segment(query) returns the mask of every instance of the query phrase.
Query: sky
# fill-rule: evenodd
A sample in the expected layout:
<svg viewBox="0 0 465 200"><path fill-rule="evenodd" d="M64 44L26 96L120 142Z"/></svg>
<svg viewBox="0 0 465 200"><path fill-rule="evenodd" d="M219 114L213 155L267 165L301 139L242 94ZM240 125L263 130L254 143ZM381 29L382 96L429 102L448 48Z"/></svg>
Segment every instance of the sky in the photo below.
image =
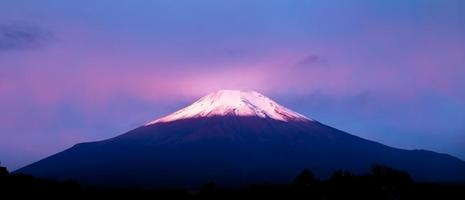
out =
<svg viewBox="0 0 465 200"><path fill-rule="evenodd" d="M465 1L459 0L320 0L236 0L232 1L212 0L86 0L74 1L52 0L0 0L0 161L11 171L68 148L77 143L111 138L186 106L206 94L222 89L256 90L291 109L326 124L364 138L377 141L393 147L409 149L426 149L449 154L465 160L465 52Z"/></svg>

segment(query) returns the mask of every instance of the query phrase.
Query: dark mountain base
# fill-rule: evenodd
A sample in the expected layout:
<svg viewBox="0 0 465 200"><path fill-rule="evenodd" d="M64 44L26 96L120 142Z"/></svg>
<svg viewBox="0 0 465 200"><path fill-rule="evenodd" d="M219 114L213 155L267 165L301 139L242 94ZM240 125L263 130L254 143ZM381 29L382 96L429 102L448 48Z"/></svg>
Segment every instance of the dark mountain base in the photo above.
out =
<svg viewBox="0 0 465 200"><path fill-rule="evenodd" d="M37 178L28 175L14 174L10 175L6 174L0 176L0 192L3 197L29 197L32 193L36 198L55 197L76 199L101 197L108 198L149 199L242 199L246 198L269 199L465 199L465 185L455 184L421 183L413 181L407 173L382 166L374 166L371 172L364 175L354 175L347 171L335 171L329 180L322 181L318 180L311 171L305 170L287 185L254 185L242 188L217 188L214 183L207 183L199 190L192 191L187 190L141 188L103 188L83 186L75 182L60 182Z"/></svg>
<svg viewBox="0 0 465 200"><path fill-rule="evenodd" d="M465 162L449 155L420 150L405 150L393 148L374 142L360 138L316 122L286 122L256 117L235 117L227 116L183 120L140 127L120 136L102 141L77 144L71 148L15 171L15 173L31 174L37 177L58 180L75 180L96 186L133 187L172 187L197 189L207 182L214 182L221 187L239 187L262 183L283 184L289 183L295 175L304 169L311 169L318 177L326 179L337 169L346 169L356 173L367 172L372 164L380 164L406 171L417 181L440 182L465 182Z"/></svg>

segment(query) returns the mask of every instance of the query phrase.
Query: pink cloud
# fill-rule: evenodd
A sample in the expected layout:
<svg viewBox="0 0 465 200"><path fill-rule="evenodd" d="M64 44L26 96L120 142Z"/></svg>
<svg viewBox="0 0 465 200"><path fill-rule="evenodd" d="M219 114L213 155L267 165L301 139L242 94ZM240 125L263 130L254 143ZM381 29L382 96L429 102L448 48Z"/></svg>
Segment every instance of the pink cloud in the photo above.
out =
<svg viewBox="0 0 465 200"><path fill-rule="evenodd" d="M461 36L451 33L436 32L424 34L406 49L391 45L397 41L408 41L412 32L398 33L382 27L367 30L368 38L348 38L344 41L316 42L311 47L295 46L288 44L278 44L272 50L259 53L252 58L243 58L233 62L220 60L191 62L183 59L162 59L167 53L158 50L154 51L147 46L131 40L122 40L116 45L113 38L108 38L75 25L74 29L56 28L57 32L72 38L73 40L62 39L39 52L24 52L3 56L0 62L1 66L13 66L0 75L0 96L12 96L25 95L41 104L50 105L65 101L79 102L91 107L103 105L119 94L130 95L148 101L170 101L174 99L198 97L215 90L226 88L234 89L255 90L265 93L287 93L306 94L319 91L335 96L349 96L365 91L372 91L399 98L415 98L417 92L427 90L454 95L463 95L461 88L463 82L459 75L464 73L462 52L465 52L465 39ZM365 47L371 47L379 41L382 49L400 49L402 55L395 60L388 60L384 63L371 54L371 50ZM310 51L321 52L329 60L326 66L296 67L295 65L308 56ZM354 54L349 50L358 46L361 51ZM437 40L439 34L442 40Z"/></svg>

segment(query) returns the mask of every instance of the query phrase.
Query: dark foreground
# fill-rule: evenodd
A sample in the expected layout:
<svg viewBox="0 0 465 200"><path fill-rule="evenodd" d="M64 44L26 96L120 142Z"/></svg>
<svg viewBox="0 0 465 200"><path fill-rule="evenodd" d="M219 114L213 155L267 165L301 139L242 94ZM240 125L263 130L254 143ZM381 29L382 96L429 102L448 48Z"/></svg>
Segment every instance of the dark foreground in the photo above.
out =
<svg viewBox="0 0 465 200"><path fill-rule="evenodd" d="M419 183L413 181L407 173L386 167L380 166L374 166L369 174L361 175L354 175L346 171L336 171L330 179L321 181L314 177L311 171L305 170L287 185L254 185L244 188L229 189L216 187L214 183L208 183L202 188L195 190L167 189L139 188L109 188L84 186L72 181L61 182L36 178L28 175L18 174L8 174L4 168L0 175L0 198L10 199L22 197L31 197L38 198L47 197L70 198L75 199L100 197L105 198L150 199L238 199L242 198L273 199L465 199L465 184L457 184Z"/></svg>

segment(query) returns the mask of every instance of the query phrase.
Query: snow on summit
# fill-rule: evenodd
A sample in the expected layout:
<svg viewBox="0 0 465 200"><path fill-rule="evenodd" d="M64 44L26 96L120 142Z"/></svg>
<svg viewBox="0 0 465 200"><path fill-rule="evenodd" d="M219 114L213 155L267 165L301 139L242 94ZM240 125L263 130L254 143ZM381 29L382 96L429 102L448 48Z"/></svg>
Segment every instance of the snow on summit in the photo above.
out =
<svg viewBox="0 0 465 200"><path fill-rule="evenodd" d="M264 118L269 118L282 121L313 121L298 113L284 107L260 93L253 91L227 90L220 90L210 94L201 98L192 104L180 110L169 115L145 124L150 125L159 122L168 122L182 119L206 117L221 116L252 116Z"/></svg>

